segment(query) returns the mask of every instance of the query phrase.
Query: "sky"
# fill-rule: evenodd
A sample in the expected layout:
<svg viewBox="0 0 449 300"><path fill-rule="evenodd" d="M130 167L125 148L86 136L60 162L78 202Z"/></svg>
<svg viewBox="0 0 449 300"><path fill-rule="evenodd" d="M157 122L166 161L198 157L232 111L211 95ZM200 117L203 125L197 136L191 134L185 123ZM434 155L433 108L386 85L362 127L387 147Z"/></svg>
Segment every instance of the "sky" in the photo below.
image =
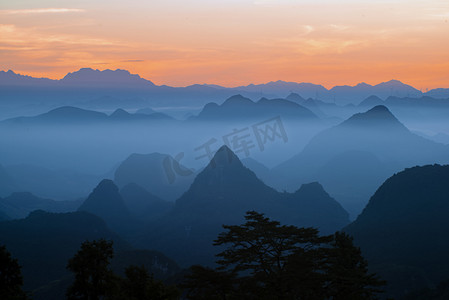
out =
<svg viewBox="0 0 449 300"><path fill-rule="evenodd" d="M280 80L321 84L328 88L338 85L354 85L360 82L375 84L393 79L399 80L423 90L440 87L449 88L449 1L433 0L348 0L130 0L126 1L108 0L0 0L0 69L38 77L61 78L67 73L86 67L97 69L126 69L158 84L181 86L204 83L236 86Z"/></svg>

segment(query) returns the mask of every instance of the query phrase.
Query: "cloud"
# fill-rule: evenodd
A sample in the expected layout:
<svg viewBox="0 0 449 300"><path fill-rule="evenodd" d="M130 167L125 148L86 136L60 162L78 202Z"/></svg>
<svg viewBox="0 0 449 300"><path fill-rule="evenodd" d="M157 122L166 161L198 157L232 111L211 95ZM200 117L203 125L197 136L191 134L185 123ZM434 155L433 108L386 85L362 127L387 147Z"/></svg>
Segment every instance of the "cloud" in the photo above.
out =
<svg viewBox="0 0 449 300"><path fill-rule="evenodd" d="M120 62L129 62L133 63L138 62L143 62L146 60L138 59L131 59L129 60L123 60Z"/></svg>
<svg viewBox="0 0 449 300"><path fill-rule="evenodd" d="M9 10L0 10L0 12L4 14L17 15L39 14L45 14L52 13L50 14L59 13L78 13L86 11L84 9L68 8L38 8L36 9L29 9Z"/></svg>

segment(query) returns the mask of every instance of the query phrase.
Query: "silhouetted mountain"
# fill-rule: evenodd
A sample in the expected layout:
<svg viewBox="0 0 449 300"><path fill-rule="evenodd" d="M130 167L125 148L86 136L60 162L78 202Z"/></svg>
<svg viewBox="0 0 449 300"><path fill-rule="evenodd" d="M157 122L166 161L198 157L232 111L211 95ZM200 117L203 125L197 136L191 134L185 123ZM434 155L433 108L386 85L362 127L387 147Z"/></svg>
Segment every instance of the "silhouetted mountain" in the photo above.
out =
<svg viewBox="0 0 449 300"><path fill-rule="evenodd" d="M347 120L341 123L338 127L355 128L360 130L364 130L366 129L371 130L386 129L390 131L394 131L396 133L409 133L408 129L401 123L398 120L388 109L388 108L382 105L378 105L363 113L358 113L354 115Z"/></svg>
<svg viewBox="0 0 449 300"><path fill-rule="evenodd" d="M131 114L122 109L117 109L109 116L109 120L118 121L141 121L162 120L174 120L171 117L162 113L157 113L155 112L151 114L142 114L138 113L134 114Z"/></svg>
<svg viewBox="0 0 449 300"><path fill-rule="evenodd" d="M120 193L123 198L124 203L131 214L144 221L152 221L160 217L165 214L174 206L173 202L170 202L163 200L156 196L152 194L140 186L134 183L129 183L120 189Z"/></svg>
<svg viewBox="0 0 449 300"><path fill-rule="evenodd" d="M291 93L286 97L286 101L287 100L294 102L295 102L301 105L307 100L303 98L303 97L296 93Z"/></svg>
<svg viewBox="0 0 449 300"><path fill-rule="evenodd" d="M253 210L265 213L270 217L280 221L284 224L291 224L299 226L316 226L325 233L333 232L348 223L348 213L317 184L302 186L295 194L279 193L259 180L253 172L245 167L234 153L227 147L223 145L217 152L207 167L197 176L187 192L178 199L172 212L158 222L153 225L147 234L138 244L142 246L149 245L173 257L180 263L186 265L197 263L211 263L213 259L213 253L218 249L213 249L212 242L222 230L222 224L240 224L246 211Z"/></svg>
<svg viewBox="0 0 449 300"><path fill-rule="evenodd" d="M96 87L110 86L114 87L118 85L124 87L122 86L133 87L152 87L156 85L150 81L142 78L138 75L134 74L130 74L130 72L126 70L116 69L118 70L109 70L109 69L102 71L89 68L83 68L78 71L70 73L60 80L60 84L81 86Z"/></svg>
<svg viewBox="0 0 449 300"><path fill-rule="evenodd" d="M120 165L116 170L114 180L120 188L130 183L134 183L144 188L154 195L162 199L172 201L179 197L184 192L188 189L194 178L194 173L168 155L157 153L149 154L132 154L124 161ZM177 170L178 166L182 174L178 174Z"/></svg>
<svg viewBox="0 0 449 300"><path fill-rule="evenodd" d="M130 226L131 216L117 187L112 180L104 179L98 185L81 205L78 209L80 211L85 211L96 215L100 217L114 230L118 232L128 229L127 226Z"/></svg>
<svg viewBox="0 0 449 300"><path fill-rule="evenodd" d="M285 118L299 120L312 120L317 119L316 115L308 109L296 103L283 99L275 99L269 100L265 98L260 99L258 102L254 102L250 99L240 95L236 95L227 99L223 104L219 105L215 103L210 103L205 106L196 119L196 120L209 121L238 120L238 119L247 120L251 120L256 119L261 120L278 116Z"/></svg>
<svg viewBox="0 0 449 300"><path fill-rule="evenodd" d="M442 99L448 99L449 97L449 88L435 88L437 89L433 89L425 93L425 95L433 98Z"/></svg>
<svg viewBox="0 0 449 300"><path fill-rule="evenodd" d="M420 91L409 85L403 83L397 80L391 80L373 86L365 83L360 83L355 86L336 86L329 90L330 93L338 104L358 104L364 99L372 95L374 95L382 99L385 99L390 96L405 97L419 97L423 94Z"/></svg>
<svg viewBox="0 0 449 300"><path fill-rule="evenodd" d="M107 120L107 115L99 112L81 109L76 107L65 106L54 109L46 113L31 117L19 117L6 120L1 123L20 125L43 124L49 124L56 123L61 124L84 123L101 122Z"/></svg>
<svg viewBox="0 0 449 300"><path fill-rule="evenodd" d="M326 95L329 91L321 85L314 84L310 83L303 83L287 82L279 80L280 81L272 82L274 81L264 84L251 84L247 86L242 86L234 88L243 91L248 91L258 93L263 93L268 95L277 96L281 96L283 97L289 93L297 93L307 98L311 97L315 97L318 95Z"/></svg>
<svg viewBox="0 0 449 300"><path fill-rule="evenodd" d="M364 108L371 108L379 105L383 105L384 103L384 101L377 96L373 95L371 96L370 96L361 102L358 106Z"/></svg>
<svg viewBox="0 0 449 300"><path fill-rule="evenodd" d="M0 200L0 210L7 214L11 219L18 219L25 218L31 212L35 210L41 210L49 212L71 212L75 211L79 206L81 202L80 200L72 201L57 201L49 199L40 198L28 192L16 192L11 194L11 195Z"/></svg>
<svg viewBox="0 0 449 300"><path fill-rule="evenodd" d="M368 259L370 267L385 278L388 282L388 290L395 296L399 296L408 291L418 289L425 286L432 287L448 277L449 262L447 258L447 251L449 247L449 237L447 233L449 226L448 214L449 210L449 166L428 165L421 167L413 167L396 174L385 181L371 198L367 206L356 220L346 227L345 231L353 235L355 243L361 247L364 256Z"/></svg>
<svg viewBox="0 0 449 300"><path fill-rule="evenodd" d="M274 174L271 181L272 185L280 189L292 190L301 182L319 181L329 193L338 199L354 216L360 212L370 196L380 184L394 172L411 165L449 162L449 152L448 147L428 140L411 133L405 126L396 119L385 106L377 106L366 112L356 114L340 124L316 135L300 153L273 169Z"/></svg>
<svg viewBox="0 0 449 300"><path fill-rule="evenodd" d="M60 281L70 275L66 268L67 262L76 252L83 241L103 238L114 241L115 250L129 250L130 246L108 229L104 221L98 217L85 212L61 213L49 213L42 211L34 211L25 219L4 222L0 222L0 240L18 261L21 266L26 290L32 290L48 284L53 281Z"/></svg>
<svg viewBox="0 0 449 300"><path fill-rule="evenodd" d="M34 86L43 85L50 85L55 83L55 81L47 78L37 78L25 75L18 74L11 70L7 70L9 71L0 71L0 85L3 86L9 86L32 85L36 85Z"/></svg>
<svg viewBox="0 0 449 300"><path fill-rule="evenodd" d="M31 117L19 117L6 120L1 123L5 124L24 125L49 125L86 124L90 124L95 123L99 124L107 122L128 121L173 121L173 118L163 113L154 113L149 115L145 114L131 114L122 109L117 109L109 116L100 112L73 107L65 106L67 107L60 107L43 114Z"/></svg>

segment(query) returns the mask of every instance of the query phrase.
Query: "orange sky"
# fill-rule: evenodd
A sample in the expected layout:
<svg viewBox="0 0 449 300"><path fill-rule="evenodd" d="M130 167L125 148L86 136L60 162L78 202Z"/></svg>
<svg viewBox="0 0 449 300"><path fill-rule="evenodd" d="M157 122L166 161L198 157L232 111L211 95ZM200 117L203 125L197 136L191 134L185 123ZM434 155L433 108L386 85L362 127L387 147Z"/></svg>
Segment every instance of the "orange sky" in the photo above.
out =
<svg viewBox="0 0 449 300"><path fill-rule="evenodd" d="M0 4L0 69L11 69L22 74L59 78L82 67L101 69L126 69L158 84L181 86L197 83L213 83L228 86L235 86L279 80L318 83L328 87L345 84L353 85L362 81L373 84L392 79L397 79L421 89L449 86L449 1L431 0L396 0L392 1L372 0L179 0L88 1L84 0L15 0Z"/></svg>

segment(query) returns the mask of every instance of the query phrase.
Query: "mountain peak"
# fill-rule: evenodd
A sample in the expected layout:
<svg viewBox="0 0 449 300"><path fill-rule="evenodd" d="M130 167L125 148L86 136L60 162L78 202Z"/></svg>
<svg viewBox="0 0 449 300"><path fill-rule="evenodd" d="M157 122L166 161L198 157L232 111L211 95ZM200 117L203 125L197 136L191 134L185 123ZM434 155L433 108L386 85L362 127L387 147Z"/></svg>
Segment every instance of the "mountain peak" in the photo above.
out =
<svg viewBox="0 0 449 300"><path fill-rule="evenodd" d="M297 93L291 93L285 98L288 100L299 103L302 103L306 101L302 96Z"/></svg>
<svg viewBox="0 0 449 300"><path fill-rule="evenodd" d="M240 94L238 94L230 97L224 101L223 106L233 105L246 104L254 104L254 102L250 99L245 97Z"/></svg>
<svg viewBox="0 0 449 300"><path fill-rule="evenodd" d="M370 127L377 127L382 128L387 127L393 129L407 130L405 126L394 116L386 106L382 105L378 105L363 113L359 113L355 114L341 124L342 125Z"/></svg>
<svg viewBox="0 0 449 300"><path fill-rule="evenodd" d="M67 84L84 85L90 86L103 85L110 85L114 86L118 84L124 85L139 86L155 86L152 82L142 78L136 74L131 74L129 71L120 69L113 70L107 69L102 71L97 69L87 68L81 68L80 70L73 72L68 73L65 77L60 80L62 82Z"/></svg>
<svg viewBox="0 0 449 300"><path fill-rule="evenodd" d="M117 218L120 219L128 217L129 213L119 192L118 188L112 180L107 179L103 179L92 192L79 208L78 211L86 211L97 215L103 218L107 223L111 222L116 222Z"/></svg>
<svg viewBox="0 0 449 300"><path fill-rule="evenodd" d="M115 110L110 116L112 118L117 118L128 117L131 115L128 112L121 108L119 108Z"/></svg>
<svg viewBox="0 0 449 300"><path fill-rule="evenodd" d="M222 145L216 152L214 156L210 162L207 168L225 167L228 166L232 165L236 166L243 167L243 165L239 159L235 154L227 145Z"/></svg>

